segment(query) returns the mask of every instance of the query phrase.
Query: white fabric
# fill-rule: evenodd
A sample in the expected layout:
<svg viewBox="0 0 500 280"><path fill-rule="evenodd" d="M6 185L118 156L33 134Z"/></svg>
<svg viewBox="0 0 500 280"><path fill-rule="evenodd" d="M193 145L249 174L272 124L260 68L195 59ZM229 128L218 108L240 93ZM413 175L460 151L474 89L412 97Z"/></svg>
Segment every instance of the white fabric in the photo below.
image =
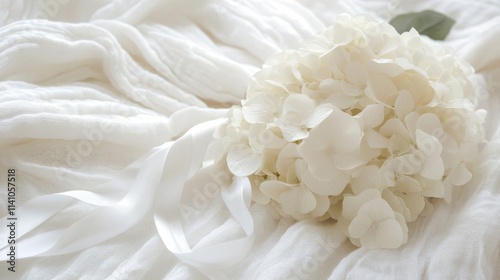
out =
<svg viewBox="0 0 500 280"><path fill-rule="evenodd" d="M78 0L1 0L0 8L0 182L7 182L7 168L17 169L18 252L20 256L51 251L40 257L17 259L17 273L10 273L2 260L0 278L5 279L494 279L500 278L500 84L500 4L497 0L465 1L363 1L279 0L275 1L127 0L118 1ZM297 222L282 218L269 206L253 204L245 216L249 196L243 179L235 178L236 193L228 193L229 178L223 167L211 165L206 152L210 133L225 115L227 108L243 99L247 82L268 56L281 50L296 47L302 40L324 28L340 13L371 13L387 20L398 13L432 9L453 17L457 22L444 44L452 48L475 67L480 106L488 110L486 125L489 144L478 160L478 169L473 181L455 192L451 205L437 200L433 215L411 224L408 244L397 250L358 249L337 232L335 224L307 221ZM0 217L6 216L6 186L0 189ZM0 249L4 248L7 239L2 231ZM173 194L183 187L181 202ZM213 248L205 257L199 248ZM233 244L222 251L220 244ZM241 244L229 243L235 240L243 240Z"/></svg>

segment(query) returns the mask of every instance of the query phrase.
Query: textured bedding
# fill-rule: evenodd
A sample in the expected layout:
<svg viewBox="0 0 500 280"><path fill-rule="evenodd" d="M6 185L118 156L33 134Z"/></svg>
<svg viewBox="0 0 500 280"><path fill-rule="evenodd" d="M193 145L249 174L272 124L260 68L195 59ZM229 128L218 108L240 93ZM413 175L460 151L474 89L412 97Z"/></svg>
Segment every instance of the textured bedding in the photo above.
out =
<svg viewBox="0 0 500 280"><path fill-rule="evenodd" d="M0 214L2 218L0 242L1 279L500 279L500 0L454 1L363 1L279 0L275 1L129 0L0 0ZM329 26L338 15L367 13L387 21L397 14L432 9L455 19L456 23L445 41L435 43L449 47L474 67L479 107L488 111L485 124L488 143L478 157L476 173L471 181L454 192L452 202L435 201L433 213L410 224L409 242L398 249L369 249L355 247L330 222L300 221L284 218L270 205L249 204L247 193L235 198L227 191L226 176L209 165L198 171L215 126L225 117L229 107L244 99L248 81L270 55L299 45L301 41ZM8 237L7 184L9 169L16 169L17 256L15 273L7 270ZM172 238L172 227L183 234L183 240ZM227 246L208 251L202 249L224 242ZM234 219L238 208L249 215Z"/></svg>

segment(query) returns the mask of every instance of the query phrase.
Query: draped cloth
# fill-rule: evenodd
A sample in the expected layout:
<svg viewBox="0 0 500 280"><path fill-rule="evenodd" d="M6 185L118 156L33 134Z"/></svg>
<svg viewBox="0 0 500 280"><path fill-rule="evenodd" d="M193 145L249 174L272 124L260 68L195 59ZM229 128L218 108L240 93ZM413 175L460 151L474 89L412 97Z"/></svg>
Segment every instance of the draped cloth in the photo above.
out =
<svg viewBox="0 0 500 280"><path fill-rule="evenodd" d="M120 1L74 0L5 0L0 3L0 180L6 186L8 169L16 169L16 273L8 272L5 263L9 250L5 228L7 221L7 187L0 188L0 213L3 237L0 241L1 279L496 279L500 277L500 56L500 3L496 1L361 1L279 0L275 1L127 0ZM451 48L476 69L474 80L480 107L488 110L485 126L489 143L478 157L476 172L471 182L455 191L452 202L435 201L433 214L411 223L408 243L396 250L356 248L343 236L332 222L296 221L281 217L271 206L252 203L249 179L232 176L224 165L216 163L213 151L214 133L224 121L229 107L244 99L247 83L269 55L300 45L301 41L328 26L339 13L369 13L385 21L400 13L432 9L454 18L457 22L445 41L436 43Z"/></svg>

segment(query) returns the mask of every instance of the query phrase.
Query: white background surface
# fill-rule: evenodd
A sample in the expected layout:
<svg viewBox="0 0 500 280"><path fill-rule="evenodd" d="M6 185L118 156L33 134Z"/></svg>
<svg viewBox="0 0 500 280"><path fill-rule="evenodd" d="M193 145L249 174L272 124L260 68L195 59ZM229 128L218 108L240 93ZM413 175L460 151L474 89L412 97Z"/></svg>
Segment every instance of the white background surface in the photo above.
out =
<svg viewBox="0 0 500 280"><path fill-rule="evenodd" d="M268 56L287 48L294 48L304 39L329 25L339 13L370 13L386 20L405 12L433 9L454 18L456 23L444 44L452 48L475 68L480 106L489 110L486 125L489 144L478 162L479 168L473 181L455 193L452 205L437 201L434 214L410 224L409 242L398 250L378 250L358 249L333 231L333 224L306 221L296 222L282 218L269 206L253 205L251 211L256 227L256 241L248 257L238 264L223 271L228 279L498 279L500 275L500 130L500 0L466 1L322 1L318 0L286 1L191 1L125 0L118 1L76 0L0 0L0 170L16 167L19 179L18 206L29 199L45 194L78 189L90 190L110 180L133 161L154 147L177 138L195 124L225 116L226 108L244 98L247 81ZM72 254L18 260L19 271L13 276L2 262L1 279L207 279L202 273L182 263L166 249L156 231L150 209L147 214L132 228L97 246ZM219 197L210 198L207 205L199 206L195 190L184 193L184 204L200 210L185 221L189 241L193 244L206 235L212 240L223 240L239 234L238 227L230 222L215 230L229 216ZM33 236L51 230L64 229L101 208L74 201L28 235ZM6 216L6 198L0 201L0 216ZM6 172L1 171L0 182L6 182ZM35 21L36 17L49 19L54 22ZM6 188L1 188L0 197L6 197Z"/></svg>

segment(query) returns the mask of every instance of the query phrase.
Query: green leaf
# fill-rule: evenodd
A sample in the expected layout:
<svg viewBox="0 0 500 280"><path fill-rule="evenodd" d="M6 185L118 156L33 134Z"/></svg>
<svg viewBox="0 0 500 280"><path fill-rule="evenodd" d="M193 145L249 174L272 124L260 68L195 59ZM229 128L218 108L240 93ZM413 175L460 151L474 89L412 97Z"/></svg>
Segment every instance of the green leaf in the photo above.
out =
<svg viewBox="0 0 500 280"><path fill-rule="evenodd" d="M444 15L434 11L426 10L421 12L415 13L411 13L399 15L392 19L390 23L400 34L407 31L411 30L411 28L415 28L421 35L426 35L431 38L435 40L444 40L455 22L456 21Z"/></svg>

